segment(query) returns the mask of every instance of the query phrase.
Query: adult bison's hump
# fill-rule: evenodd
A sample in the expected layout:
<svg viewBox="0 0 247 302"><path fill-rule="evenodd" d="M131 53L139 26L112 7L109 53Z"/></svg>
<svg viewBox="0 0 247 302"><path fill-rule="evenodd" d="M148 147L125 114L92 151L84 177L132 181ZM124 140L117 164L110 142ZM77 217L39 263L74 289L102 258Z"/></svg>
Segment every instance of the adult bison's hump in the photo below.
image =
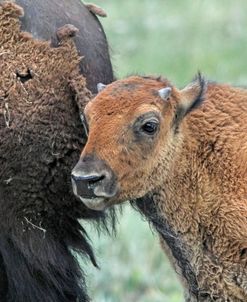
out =
<svg viewBox="0 0 247 302"><path fill-rule="evenodd" d="M83 74L87 79L87 86L91 91L96 92L96 84L102 82L106 84L110 83L113 79L112 67L110 62L108 46L103 29L96 16L92 14L80 0L26 0L16 0L16 3L23 7L25 11L25 15L22 19L22 29L25 31L30 31L35 38L49 40L56 29L66 24L72 24L79 29L78 35L75 39L75 43L79 54L86 59L80 62L80 67Z"/></svg>
<svg viewBox="0 0 247 302"><path fill-rule="evenodd" d="M0 26L1 52L0 56L0 197L1 217L19 219L27 218L38 223L40 214L42 217L67 214L71 211L79 212L81 205L77 203L70 189L70 171L78 158L85 139L84 132L80 120L79 111L89 99L92 94L87 90L85 78L79 72L79 59L77 51L72 40L67 36L74 33L67 28L64 32L69 35L64 36L60 42L60 46L56 48L51 48L48 42L43 42L34 39L27 34L20 31L20 24L17 16L21 14L17 7L10 4L4 4L1 11ZM74 218L78 214L70 213ZM80 215L87 215L84 210ZM10 215L13 210L16 215Z"/></svg>

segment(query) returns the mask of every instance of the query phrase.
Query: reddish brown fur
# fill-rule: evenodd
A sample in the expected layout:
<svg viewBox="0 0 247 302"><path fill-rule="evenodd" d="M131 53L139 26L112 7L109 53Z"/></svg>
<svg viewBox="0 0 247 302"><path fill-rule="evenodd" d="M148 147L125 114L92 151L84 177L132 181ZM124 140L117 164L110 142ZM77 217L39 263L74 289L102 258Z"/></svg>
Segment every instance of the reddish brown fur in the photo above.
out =
<svg viewBox="0 0 247 302"><path fill-rule="evenodd" d="M158 90L170 85L168 81L149 78L131 77L109 85L86 106L85 113L90 129L88 142L82 153L82 159L85 155L94 153L99 158L105 161L117 176L118 192L114 198L105 201L109 205L155 193L154 201L156 209L185 247L183 252L189 261L198 286L199 296L190 295L186 301L247 301L247 185L247 90L219 84L209 83L203 104L184 118L177 126L178 131L174 131L173 122L179 106L188 103L193 96L193 91L179 90L173 87L170 99L164 102L158 95ZM160 131L153 140L143 142L135 137L131 126L139 115L150 110L160 114ZM164 250L172 257L173 251L163 242ZM177 259L173 258L174 264L177 268ZM190 285L184 280L186 289Z"/></svg>
<svg viewBox="0 0 247 302"><path fill-rule="evenodd" d="M151 79L144 82L145 86L142 85L142 78L140 86L140 79L138 77L126 80L123 84L120 82L116 88L116 84L111 85L107 90L103 92L86 106L85 114L90 125L90 138L82 155L94 152L107 162L113 170L117 173L118 179L121 183L121 194L120 199L125 200L131 198L134 193L134 197L139 197L154 188L147 178L144 182L144 177L149 175L144 170L150 171L152 165L151 161L147 161L151 149L147 146L133 146L133 140L135 140L128 126L138 116L146 111L153 110L158 112L164 110L168 111L172 109L168 104L164 106L163 102L158 98L157 90L163 87L165 83ZM153 152L154 158L159 149L159 143ZM164 120L164 124L169 124L172 118ZM98 128L103 126L104 130L99 133ZM122 171L119 175L117 171Z"/></svg>

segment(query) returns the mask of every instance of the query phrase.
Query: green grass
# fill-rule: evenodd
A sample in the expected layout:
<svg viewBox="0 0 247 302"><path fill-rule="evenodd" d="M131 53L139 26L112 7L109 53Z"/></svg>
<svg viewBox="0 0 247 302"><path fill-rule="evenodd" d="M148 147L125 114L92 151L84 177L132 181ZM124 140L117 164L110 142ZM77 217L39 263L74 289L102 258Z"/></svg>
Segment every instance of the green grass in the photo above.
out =
<svg viewBox="0 0 247 302"><path fill-rule="evenodd" d="M101 19L111 46L112 59L116 76L123 77L131 73L163 75L179 86L187 85L199 69L208 79L240 85L247 85L247 0L241 0L112 0L97 0L93 1L103 7L108 13L108 19ZM89 291L94 302L120 302L124 301L147 302L182 302L182 291L176 276L160 248L157 236L153 235L147 223L141 220L140 215L127 206L120 220L117 237L111 238L104 236L98 237L92 229L88 228L93 241L101 267L99 271L87 265Z"/></svg>

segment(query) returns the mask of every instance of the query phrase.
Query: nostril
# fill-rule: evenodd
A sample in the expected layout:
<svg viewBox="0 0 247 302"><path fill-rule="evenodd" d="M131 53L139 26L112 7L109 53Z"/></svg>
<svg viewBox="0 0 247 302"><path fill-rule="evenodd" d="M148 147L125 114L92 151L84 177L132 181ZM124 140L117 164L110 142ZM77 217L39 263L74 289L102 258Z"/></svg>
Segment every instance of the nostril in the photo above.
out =
<svg viewBox="0 0 247 302"><path fill-rule="evenodd" d="M105 177L105 175L100 175L102 176L98 176L94 178L92 178L88 180L88 184L86 185L88 185L88 189L92 189L91 190L95 188Z"/></svg>
<svg viewBox="0 0 247 302"><path fill-rule="evenodd" d="M103 180L106 178L106 175L102 173L103 174L98 174L84 175L78 171L74 171L71 175L72 183L75 194L78 196L86 198L92 198L96 196L94 192L96 188L100 188L102 185Z"/></svg>
<svg viewBox="0 0 247 302"><path fill-rule="evenodd" d="M75 181L80 181L81 180L81 176L76 175L72 174L71 173L71 178Z"/></svg>
<svg viewBox="0 0 247 302"><path fill-rule="evenodd" d="M90 178L88 181L88 183L93 185L94 184L104 179L105 177L105 175L100 175L102 176L95 176L94 178Z"/></svg>
<svg viewBox="0 0 247 302"><path fill-rule="evenodd" d="M71 177L74 181L79 182L85 182L89 184L91 186L92 186L99 182L105 178L105 175L79 175L71 174Z"/></svg>

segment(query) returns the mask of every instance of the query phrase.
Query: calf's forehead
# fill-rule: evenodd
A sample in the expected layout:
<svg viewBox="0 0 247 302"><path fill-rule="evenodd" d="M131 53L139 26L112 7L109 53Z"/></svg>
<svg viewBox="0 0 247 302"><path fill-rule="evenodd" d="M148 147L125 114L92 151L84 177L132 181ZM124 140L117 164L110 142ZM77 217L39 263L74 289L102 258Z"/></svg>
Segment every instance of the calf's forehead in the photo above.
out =
<svg viewBox="0 0 247 302"><path fill-rule="evenodd" d="M149 79L138 77L131 77L124 80L119 80L109 85L99 94L92 100L88 104L85 109L85 114L91 118L97 117L98 118L106 116L110 119L110 116L122 115L127 114L133 116L135 113L138 114L143 111L144 112L150 110L157 110L161 109L163 103L158 94L159 89L163 88L169 85L168 81L158 81L153 79Z"/></svg>

